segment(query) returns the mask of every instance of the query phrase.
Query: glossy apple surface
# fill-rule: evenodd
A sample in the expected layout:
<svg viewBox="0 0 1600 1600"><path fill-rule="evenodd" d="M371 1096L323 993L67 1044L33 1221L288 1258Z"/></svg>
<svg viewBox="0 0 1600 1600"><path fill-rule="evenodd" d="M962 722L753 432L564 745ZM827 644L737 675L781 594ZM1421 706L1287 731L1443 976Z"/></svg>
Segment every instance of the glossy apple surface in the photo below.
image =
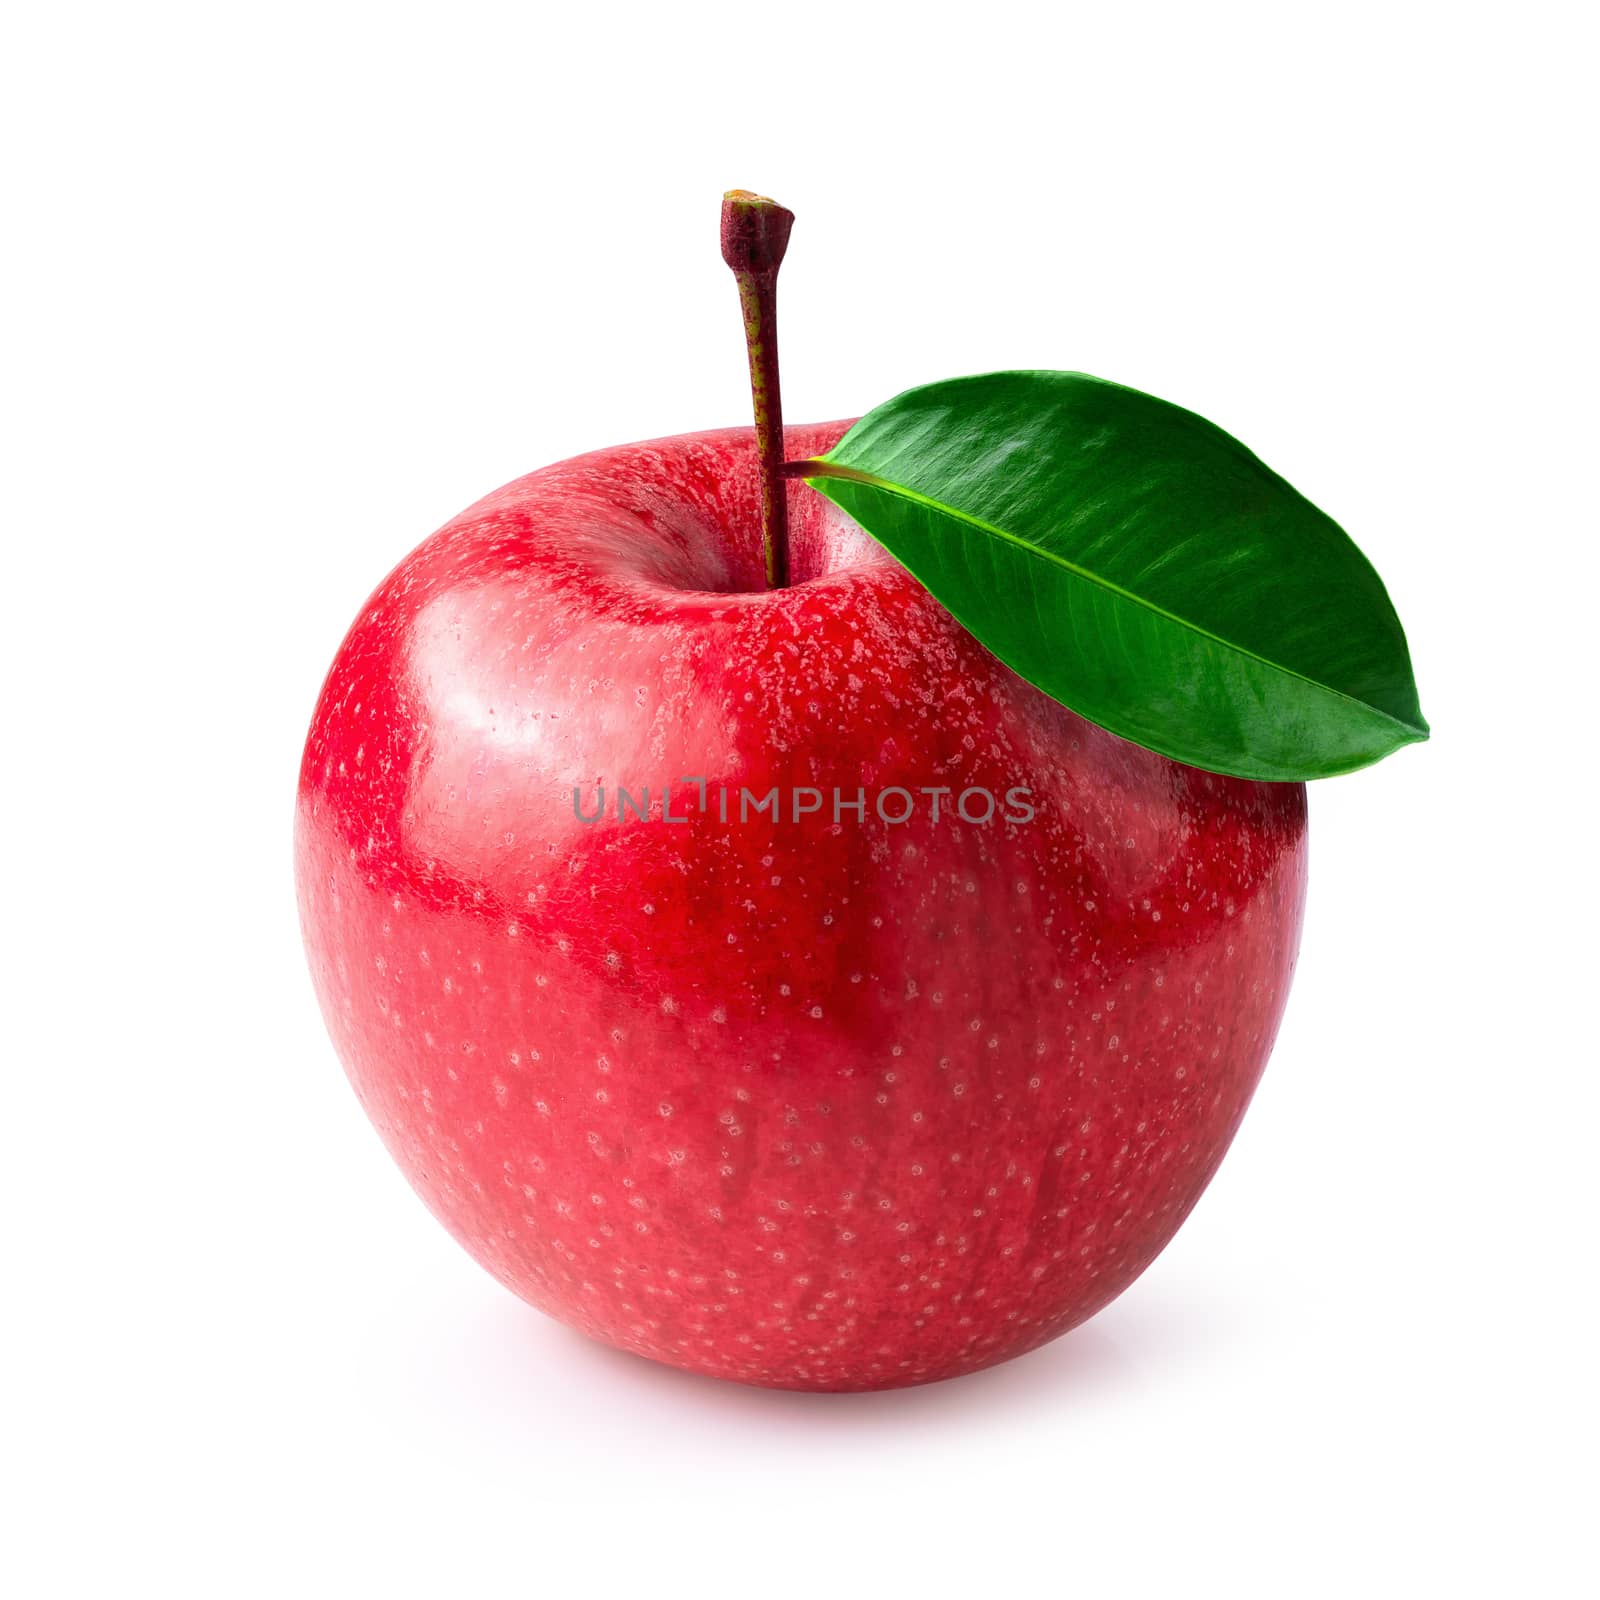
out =
<svg viewBox="0 0 1600 1600"><path fill-rule="evenodd" d="M1007 671L862 532L804 486L790 487L793 586L763 591L753 434L730 430L605 450L539 471L492 494L422 544L370 598L337 654L316 709L299 778L295 857L303 928L319 1000L350 1079L387 1146L433 1213L490 1272L534 1305L611 1345L706 1374L771 1386L849 1391L931 1381L1006 1360L1068 1330L1125 1289L1169 1240L1217 1169L1264 1067L1290 985L1304 900L1305 789L1209 776L1127 744L1085 723ZM1031 791L1032 821L965 822L922 790ZM680 822L615 816L614 790L667 784ZM786 814L738 821L738 791L777 788ZM823 452L846 425L788 429L790 459ZM871 797L897 786L920 801L907 823L882 822ZM791 821L793 790L820 789L830 803ZM833 789L869 797L864 818L831 810Z"/></svg>

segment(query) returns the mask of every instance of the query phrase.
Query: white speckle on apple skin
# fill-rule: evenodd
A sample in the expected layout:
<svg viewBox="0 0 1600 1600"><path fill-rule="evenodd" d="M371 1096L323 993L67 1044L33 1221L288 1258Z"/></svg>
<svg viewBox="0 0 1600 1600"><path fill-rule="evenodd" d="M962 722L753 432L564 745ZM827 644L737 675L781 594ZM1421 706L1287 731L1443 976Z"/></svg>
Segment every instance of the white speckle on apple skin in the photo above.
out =
<svg viewBox="0 0 1600 1600"><path fill-rule="evenodd" d="M302 762L295 846L303 929L324 1017L362 1103L413 1185L454 1235L513 1291L594 1337L658 1360L743 1382L804 1389L868 1389L931 1381L1008 1359L1066 1331L1129 1285L1182 1223L1226 1150L1266 1062L1294 969L1306 868L1304 788L1209 777L1123 743L1075 718L999 665L870 539L801 485L791 487L793 588L760 592L751 433L733 430L599 452L518 480L473 507L407 557L362 610L325 683ZM684 824L574 820L572 786L658 786L686 772L732 788L1030 787L1039 814L1029 825L910 822L725 822L689 795ZM821 453L843 429L789 429L791 457Z"/></svg>

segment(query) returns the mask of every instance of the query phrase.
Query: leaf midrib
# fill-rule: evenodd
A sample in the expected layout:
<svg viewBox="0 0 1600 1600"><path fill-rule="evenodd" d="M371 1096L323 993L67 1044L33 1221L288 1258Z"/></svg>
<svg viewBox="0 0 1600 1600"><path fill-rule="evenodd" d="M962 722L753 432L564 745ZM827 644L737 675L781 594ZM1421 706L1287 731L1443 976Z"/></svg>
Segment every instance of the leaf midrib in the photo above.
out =
<svg viewBox="0 0 1600 1600"><path fill-rule="evenodd" d="M805 479L828 478L858 483L898 497L958 521L1014 547L1035 558L1058 567L1111 594L1128 601L1216 645L1362 709L1422 739L1427 730L1367 701L1263 656L1161 606L1068 559L963 510L891 480L822 458L786 464L785 473Z"/></svg>

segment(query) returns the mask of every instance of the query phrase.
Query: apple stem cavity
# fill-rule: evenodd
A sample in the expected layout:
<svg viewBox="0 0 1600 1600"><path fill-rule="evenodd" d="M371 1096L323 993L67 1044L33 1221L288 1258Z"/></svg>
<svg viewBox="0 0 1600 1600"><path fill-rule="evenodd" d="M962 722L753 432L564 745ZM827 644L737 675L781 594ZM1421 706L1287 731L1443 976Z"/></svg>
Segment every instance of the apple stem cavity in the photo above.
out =
<svg viewBox="0 0 1600 1600"><path fill-rule="evenodd" d="M760 468L762 534L768 589L784 588L790 579L783 433L776 318L776 281L794 220L793 213L769 199L742 189L725 193L721 213L721 251L734 273L739 291L747 347Z"/></svg>

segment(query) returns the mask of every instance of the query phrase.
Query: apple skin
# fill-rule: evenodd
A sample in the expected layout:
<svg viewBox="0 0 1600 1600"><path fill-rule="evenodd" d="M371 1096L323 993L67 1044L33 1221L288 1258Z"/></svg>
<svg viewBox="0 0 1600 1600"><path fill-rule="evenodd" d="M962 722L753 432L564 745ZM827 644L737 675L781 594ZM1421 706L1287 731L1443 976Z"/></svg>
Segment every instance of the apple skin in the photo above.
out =
<svg viewBox="0 0 1600 1600"><path fill-rule="evenodd" d="M837 1391L889 1388L967 1373L1031 1350L1079 1323L1127 1288L1170 1239L1217 1169L1263 1070L1292 980L1307 873L1304 786L1232 780L1178 765L1087 724L1003 667L861 530L804 485L790 485L793 586L763 591L753 433L740 428L604 450L538 471L490 495L423 543L373 594L340 648L317 704L298 783L296 865L303 933L324 1017L361 1103L419 1196L476 1259L525 1300L599 1341L689 1370L762 1386ZM688 774L762 795L772 786L868 791L867 814L740 822L698 812ZM886 787L1028 788L1038 814L1027 823L932 821L930 800L897 827L876 818L870 797ZM571 791L674 784L682 821L579 822ZM788 428L789 459L826 451L848 424Z"/></svg>

